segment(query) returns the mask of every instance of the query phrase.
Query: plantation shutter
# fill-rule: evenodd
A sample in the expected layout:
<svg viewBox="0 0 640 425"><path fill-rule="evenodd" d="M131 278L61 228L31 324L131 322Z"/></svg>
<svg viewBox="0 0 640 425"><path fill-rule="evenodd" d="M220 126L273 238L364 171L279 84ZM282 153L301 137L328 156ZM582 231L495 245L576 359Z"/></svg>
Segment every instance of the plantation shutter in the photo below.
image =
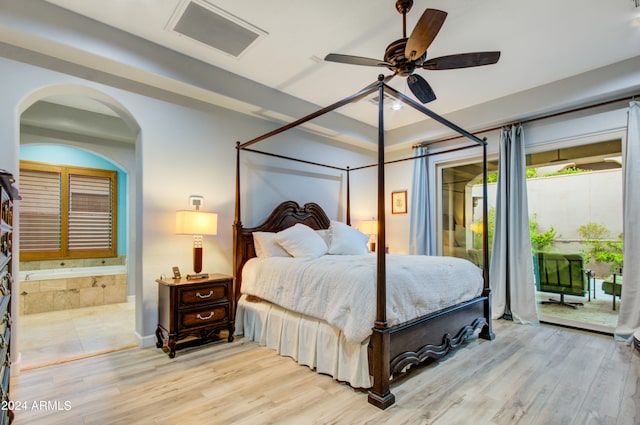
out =
<svg viewBox="0 0 640 425"><path fill-rule="evenodd" d="M20 176L20 191L22 198L20 205L20 261L33 261L55 259L117 257L117 171L79 167L47 164L29 161L21 161Z"/></svg>
<svg viewBox="0 0 640 425"><path fill-rule="evenodd" d="M69 201L68 224L68 251L87 250L110 250L112 246L112 227L113 223L112 216L112 180L108 178L73 174L69 174Z"/></svg>
<svg viewBox="0 0 640 425"><path fill-rule="evenodd" d="M61 201L62 197L61 186L61 177L60 172L32 170L22 170L20 176L20 248L21 252L60 252L62 239L61 232Z"/></svg>

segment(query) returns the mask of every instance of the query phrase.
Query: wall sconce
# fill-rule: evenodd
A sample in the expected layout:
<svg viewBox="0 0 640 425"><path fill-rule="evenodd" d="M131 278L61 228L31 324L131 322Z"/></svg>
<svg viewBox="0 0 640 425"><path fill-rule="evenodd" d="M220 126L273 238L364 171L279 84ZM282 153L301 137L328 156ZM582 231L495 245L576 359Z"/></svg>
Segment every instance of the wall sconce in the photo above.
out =
<svg viewBox="0 0 640 425"><path fill-rule="evenodd" d="M361 232L369 236L369 250L374 253L376 249L376 236L378 232L378 225L377 220L370 220L362 221L359 226Z"/></svg>
<svg viewBox="0 0 640 425"><path fill-rule="evenodd" d="M208 212L199 211L199 208L196 204L196 210L185 210L176 212L176 234L193 235L194 239L193 252L193 267L196 274L202 272L202 241L203 235L217 235L217 214Z"/></svg>

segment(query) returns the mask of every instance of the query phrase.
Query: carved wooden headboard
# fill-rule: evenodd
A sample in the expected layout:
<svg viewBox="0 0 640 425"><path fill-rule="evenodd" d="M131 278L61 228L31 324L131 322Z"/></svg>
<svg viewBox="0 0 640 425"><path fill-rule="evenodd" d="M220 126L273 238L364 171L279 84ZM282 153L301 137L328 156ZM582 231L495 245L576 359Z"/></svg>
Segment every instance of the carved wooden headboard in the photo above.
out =
<svg viewBox="0 0 640 425"><path fill-rule="evenodd" d="M235 294L236 300L240 297L242 280L242 269L247 260L256 256L253 238L253 232L259 231L266 232L277 232L290 227L298 223L304 224L316 230L329 228L330 220L324 211L318 204L312 203L308 203L301 207L294 201L285 201L277 206L265 222L256 227L250 228L244 228L241 223L234 224L234 262Z"/></svg>

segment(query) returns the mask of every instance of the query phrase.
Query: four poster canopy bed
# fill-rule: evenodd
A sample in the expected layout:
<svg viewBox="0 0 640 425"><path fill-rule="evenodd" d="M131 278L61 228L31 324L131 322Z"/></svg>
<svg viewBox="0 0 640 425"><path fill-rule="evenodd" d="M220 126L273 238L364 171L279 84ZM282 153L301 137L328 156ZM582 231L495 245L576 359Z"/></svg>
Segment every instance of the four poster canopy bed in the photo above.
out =
<svg viewBox="0 0 640 425"><path fill-rule="evenodd" d="M410 367L430 359L439 359L460 345L478 330L481 338L493 340L488 274L487 211L484 205L483 248L484 253L483 270L466 260L450 257L387 254L380 248L374 255L366 250L368 238L350 226L349 174L360 169L377 167L378 179L378 246L385 247L384 126L384 93L389 94L465 137L464 143L439 150L437 154L482 146L484 162L484 196L486 200L486 142L476 137L385 84L381 75L378 82L345 99L255 139L237 144L236 201L234 232L234 266L237 332L303 364L353 386L369 389L368 401L383 410L396 402L390 390L390 378ZM241 220L240 154L244 151L340 170L346 173L346 224L330 220L319 205L311 202L302 206L293 201L286 201L277 206L265 222L255 227L244 227ZM379 98L378 159L376 164L352 169L317 163L252 149L252 145L376 92Z"/></svg>

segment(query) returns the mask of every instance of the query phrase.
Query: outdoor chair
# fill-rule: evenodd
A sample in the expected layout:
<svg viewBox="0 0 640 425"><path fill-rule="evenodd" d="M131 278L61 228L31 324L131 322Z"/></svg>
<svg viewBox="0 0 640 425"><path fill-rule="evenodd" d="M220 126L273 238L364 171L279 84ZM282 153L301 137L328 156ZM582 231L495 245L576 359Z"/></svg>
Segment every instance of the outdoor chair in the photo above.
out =
<svg viewBox="0 0 640 425"><path fill-rule="evenodd" d="M620 300L622 289L623 279L622 272L622 268L620 268L617 273L613 273L613 274L609 279L602 281L602 289L605 294L612 295L612 310L616 311L616 295Z"/></svg>
<svg viewBox="0 0 640 425"><path fill-rule="evenodd" d="M587 282L585 278L583 257L579 254L572 254L540 252L537 255L538 274L537 287L538 291L556 293L560 295L560 300L549 298L549 300L540 302L543 304L557 304L567 306L575 309L579 305L583 305L583 302L573 302L565 301L565 295L584 296L587 291Z"/></svg>

